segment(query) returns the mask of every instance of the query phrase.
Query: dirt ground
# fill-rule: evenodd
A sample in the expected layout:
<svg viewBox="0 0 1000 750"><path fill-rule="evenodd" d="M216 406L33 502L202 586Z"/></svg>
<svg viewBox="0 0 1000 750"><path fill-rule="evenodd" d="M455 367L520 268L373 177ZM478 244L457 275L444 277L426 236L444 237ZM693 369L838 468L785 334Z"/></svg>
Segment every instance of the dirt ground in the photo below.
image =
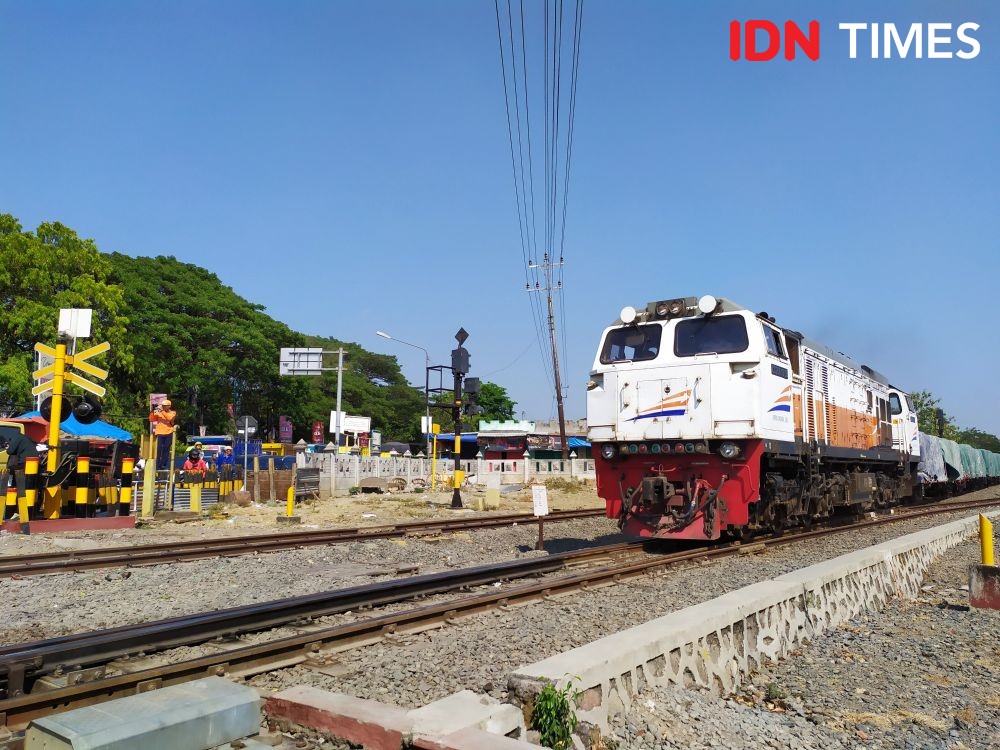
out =
<svg viewBox="0 0 1000 750"><path fill-rule="evenodd" d="M321 527L334 526L378 526L388 523L454 517L456 511L451 509L452 490L392 493L379 494L368 493L304 503L296 511L302 518L303 524L314 524ZM604 507L604 502L598 497L594 488L580 483L563 480L550 481L547 492L550 510L561 510ZM226 512L242 527L274 527L276 523L273 504L244 508L225 506ZM531 487L513 488L500 493L500 508L491 512L512 513L533 511ZM473 513L476 499L485 497L485 490L465 487L461 491L465 513ZM202 521L207 525L213 521Z"/></svg>
<svg viewBox="0 0 1000 750"><path fill-rule="evenodd" d="M369 493L300 503L295 511L302 521L297 525L278 525L277 516L285 512L285 503L259 503L246 507L224 504L208 507L202 519L177 521L157 519L140 520L135 530L96 531L31 535L0 533L0 556L17 555L106 546L128 546L186 539L197 539L258 533L272 533L279 530L300 531L322 528L380 526L394 523L474 515L481 512L473 509L477 498L485 497L485 489L466 487L461 490L464 509L451 510L452 490L377 494ZM579 482L557 479L547 485L550 510L561 510L605 507L594 487ZM500 493L500 508L485 513L531 513L533 507L530 487L507 487Z"/></svg>

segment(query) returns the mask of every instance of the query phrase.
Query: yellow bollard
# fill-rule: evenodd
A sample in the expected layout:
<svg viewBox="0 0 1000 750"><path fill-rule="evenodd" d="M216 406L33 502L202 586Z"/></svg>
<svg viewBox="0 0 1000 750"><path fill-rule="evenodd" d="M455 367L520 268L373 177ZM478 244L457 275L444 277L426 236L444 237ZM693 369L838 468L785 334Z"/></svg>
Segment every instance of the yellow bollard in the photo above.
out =
<svg viewBox="0 0 1000 750"><path fill-rule="evenodd" d="M129 456L122 459L121 482L121 488L118 499L118 515L123 516L129 515L131 511L131 506L133 486L133 477L135 460Z"/></svg>
<svg viewBox="0 0 1000 750"><path fill-rule="evenodd" d="M196 479L195 481L189 484L190 500L190 511L194 513L201 514L202 510L201 496L202 494L202 483Z"/></svg>
<svg viewBox="0 0 1000 750"><path fill-rule="evenodd" d="M89 466L90 458L81 456L77 458L76 477L75 502L76 513L77 517L87 517L87 506L89 498Z"/></svg>
<svg viewBox="0 0 1000 750"><path fill-rule="evenodd" d="M154 460L148 459L143 470L143 488L141 514L141 518L149 518L154 515L156 486L156 470Z"/></svg>
<svg viewBox="0 0 1000 750"><path fill-rule="evenodd" d="M985 515L979 514L982 560L983 566L995 566L994 557L993 531L991 522Z"/></svg>
<svg viewBox="0 0 1000 750"><path fill-rule="evenodd" d="M286 516L290 518L294 515L294 508L295 490L294 485L289 487L287 492L286 507Z"/></svg>
<svg viewBox="0 0 1000 750"><path fill-rule="evenodd" d="M26 522L30 520L30 513L34 508L37 497L38 483L38 476L40 459L36 457L25 458L25 492L24 497L19 500L19 517L22 522Z"/></svg>

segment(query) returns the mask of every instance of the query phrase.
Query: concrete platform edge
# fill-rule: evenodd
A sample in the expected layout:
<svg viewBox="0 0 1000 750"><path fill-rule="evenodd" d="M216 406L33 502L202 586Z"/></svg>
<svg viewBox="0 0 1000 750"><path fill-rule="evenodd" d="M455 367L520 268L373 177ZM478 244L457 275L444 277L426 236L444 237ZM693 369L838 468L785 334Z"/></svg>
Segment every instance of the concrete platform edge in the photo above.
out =
<svg viewBox="0 0 1000 750"><path fill-rule="evenodd" d="M765 660L780 658L801 641L808 640L866 610L881 608L891 598L917 595L926 568L937 556L971 536L978 528L978 515L910 534L739 589L709 601L679 610L532 664L521 666L509 678L508 692L515 703L529 704L547 681L563 687L571 681L582 693L578 700L579 734L596 729L607 731L609 718L626 712L647 684L671 683L687 687L705 686L720 694L736 689L745 673ZM985 514L992 518L1000 516L1000 510Z"/></svg>

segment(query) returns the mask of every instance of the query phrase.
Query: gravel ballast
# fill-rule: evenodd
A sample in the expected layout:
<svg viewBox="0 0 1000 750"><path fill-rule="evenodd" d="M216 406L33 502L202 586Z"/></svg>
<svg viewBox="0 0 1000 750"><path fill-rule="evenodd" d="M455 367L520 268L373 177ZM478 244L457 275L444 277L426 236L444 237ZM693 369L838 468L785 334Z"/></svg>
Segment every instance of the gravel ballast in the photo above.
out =
<svg viewBox="0 0 1000 750"><path fill-rule="evenodd" d="M720 701L703 692L669 687L645 692L627 715L613 721L608 746L655 750L687 748L869 748L1000 748L1000 612L967 608L968 565L979 560L978 540L954 547L928 569L921 594L916 600L894 599L883 611L863 614L751 675L739 693Z"/></svg>
<svg viewBox="0 0 1000 750"><path fill-rule="evenodd" d="M107 628L365 584L397 576L397 568L416 565L420 574L547 554L534 550L538 525L531 523L499 528L449 533L434 537L410 537L306 547L302 549L160 565L110 569L0 580L0 595L5 603L4 618L0 626L0 644L16 643L86 630ZM556 552L624 541L613 522L601 517L546 524L546 551Z"/></svg>
<svg viewBox="0 0 1000 750"><path fill-rule="evenodd" d="M965 510L832 535L758 554L726 558L716 563L696 565L568 596L464 619L446 628L413 635L394 636L368 648L342 653L335 677L300 666L255 677L251 683L263 690L278 690L301 683L413 708L466 688L505 699L507 677L513 669L686 606L710 599L726 592L901 535L971 515ZM231 606L378 580L358 572L391 574L396 566L418 562L423 572L536 554L532 549L538 527L528 526L444 535L438 539L381 540L200 562L1 581L5 601L12 602L2 636L5 643ZM547 528L547 549L555 551L620 540L613 523L604 518L558 523ZM173 660L197 655L200 648L167 653ZM248 643L282 634L282 630L244 637ZM370 616L364 612L348 614L344 619ZM997 496L995 488L981 498Z"/></svg>
<svg viewBox="0 0 1000 750"><path fill-rule="evenodd" d="M507 676L519 665L531 663L681 608L719 596L723 593L902 535L969 516L969 510L910 520L869 529L845 532L759 554L727 558L716 563L676 569L598 589L460 620L455 625L419 634L400 636L361 650L341 654L344 674L335 678L300 666L254 677L253 684L265 690L279 690L297 684L307 684L412 708L464 689L487 693L503 701L507 696Z"/></svg>

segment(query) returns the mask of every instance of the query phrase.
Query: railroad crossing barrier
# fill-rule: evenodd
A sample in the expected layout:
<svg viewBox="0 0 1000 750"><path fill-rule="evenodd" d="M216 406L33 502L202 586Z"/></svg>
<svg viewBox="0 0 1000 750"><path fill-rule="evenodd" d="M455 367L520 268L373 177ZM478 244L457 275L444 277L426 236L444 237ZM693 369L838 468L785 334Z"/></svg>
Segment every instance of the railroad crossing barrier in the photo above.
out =
<svg viewBox="0 0 1000 750"><path fill-rule="evenodd" d="M43 521L59 521L75 519L89 519L81 528L121 528L122 524L116 521L110 526L101 526L98 520L118 516L128 516L133 486L132 475L134 460L128 457L122 458L121 467L127 470L124 476L113 473L110 468L95 470L96 461L89 456L78 456L73 463L71 473L61 483L45 486L47 475L41 472L41 460L36 457L25 458L24 470L15 471L13 478L7 470L0 472L0 482L5 489L2 505L4 522L12 521L15 515L17 524L34 523L40 529ZM69 530L72 526L61 522L51 529Z"/></svg>

